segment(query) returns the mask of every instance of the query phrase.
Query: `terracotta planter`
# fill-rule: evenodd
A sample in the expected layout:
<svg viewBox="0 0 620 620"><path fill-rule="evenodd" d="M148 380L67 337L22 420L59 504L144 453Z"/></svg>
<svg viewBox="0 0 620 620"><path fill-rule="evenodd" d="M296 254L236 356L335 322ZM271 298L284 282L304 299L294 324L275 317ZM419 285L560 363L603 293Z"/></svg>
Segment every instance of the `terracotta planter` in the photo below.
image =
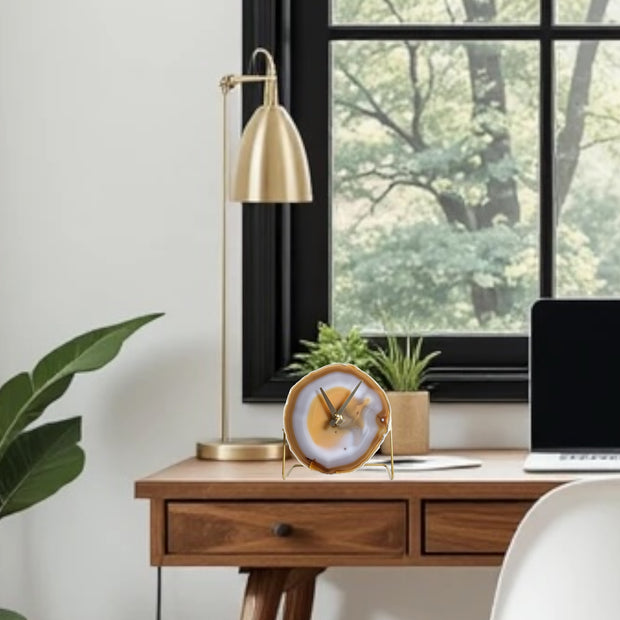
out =
<svg viewBox="0 0 620 620"><path fill-rule="evenodd" d="M429 451L429 395L428 391L408 392L396 392L388 391L387 396L390 402L391 409L394 455L425 454ZM390 454L390 437L388 433L380 449L382 454Z"/></svg>

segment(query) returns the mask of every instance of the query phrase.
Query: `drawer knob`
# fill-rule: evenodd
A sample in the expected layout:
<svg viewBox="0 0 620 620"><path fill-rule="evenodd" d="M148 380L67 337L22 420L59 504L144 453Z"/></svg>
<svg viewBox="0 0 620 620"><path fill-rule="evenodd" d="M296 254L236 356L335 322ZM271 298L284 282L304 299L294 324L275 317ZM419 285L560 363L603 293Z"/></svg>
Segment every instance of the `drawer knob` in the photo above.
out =
<svg viewBox="0 0 620 620"><path fill-rule="evenodd" d="M291 525L287 523L278 522L278 523L273 524L271 529L273 534L278 537L287 537L291 535L293 531L293 529Z"/></svg>

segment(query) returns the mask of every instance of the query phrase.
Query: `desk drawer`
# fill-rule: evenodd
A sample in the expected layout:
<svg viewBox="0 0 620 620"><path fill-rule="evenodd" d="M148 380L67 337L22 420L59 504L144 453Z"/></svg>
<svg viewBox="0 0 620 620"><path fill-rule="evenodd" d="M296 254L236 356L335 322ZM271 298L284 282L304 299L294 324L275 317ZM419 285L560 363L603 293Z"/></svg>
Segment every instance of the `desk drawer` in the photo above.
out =
<svg viewBox="0 0 620 620"><path fill-rule="evenodd" d="M504 554L516 528L527 511L532 506L532 501L493 500L451 501L429 500L423 503L424 526L423 541L423 554Z"/></svg>
<svg viewBox="0 0 620 620"><path fill-rule="evenodd" d="M404 555L406 548L407 511L405 501L367 502L234 502L169 502L167 508L167 552L171 554L231 554L252 555L303 553L307 555L328 554L386 556Z"/></svg>

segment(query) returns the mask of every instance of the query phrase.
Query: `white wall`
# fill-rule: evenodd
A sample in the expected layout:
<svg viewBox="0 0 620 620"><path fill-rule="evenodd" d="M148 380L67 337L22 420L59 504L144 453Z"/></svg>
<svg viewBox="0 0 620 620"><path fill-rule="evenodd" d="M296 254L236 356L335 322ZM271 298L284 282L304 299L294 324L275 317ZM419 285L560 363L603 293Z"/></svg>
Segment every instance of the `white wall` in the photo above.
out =
<svg viewBox="0 0 620 620"><path fill-rule="evenodd" d="M82 331L150 311L164 310L168 315L134 335L113 365L95 374L78 377L65 398L50 409L46 419L84 413L85 473L51 500L0 522L0 604L22 610L32 620L138 620L154 618L155 572L148 564L148 503L133 499L133 480L192 454L196 440L218 433L213 397L218 387L218 230L220 179L220 76L241 67L241 3L200 0L0 0L0 378L31 367L45 351ZM331 570L320 579L315 616L324 620L387 620L409 618L474 620L486 616L496 575L495 569ZM165 619L236 618L244 580L232 569L167 569L164 573ZM526 445L526 408L434 406L431 443L436 446ZM240 210L230 208L230 376L235 432L279 434L281 407L240 405ZM233 96L231 117L237 126L238 97Z"/></svg>

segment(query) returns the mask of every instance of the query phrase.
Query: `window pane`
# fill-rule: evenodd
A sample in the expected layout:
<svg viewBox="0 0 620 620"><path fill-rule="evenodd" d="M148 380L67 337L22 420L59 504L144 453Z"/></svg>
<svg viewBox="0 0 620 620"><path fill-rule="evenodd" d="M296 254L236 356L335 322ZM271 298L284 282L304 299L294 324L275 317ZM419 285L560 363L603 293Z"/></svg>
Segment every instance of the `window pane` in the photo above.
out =
<svg viewBox="0 0 620 620"><path fill-rule="evenodd" d="M526 330L528 309L538 290L538 43L532 42L371 41L332 43L332 322L343 331L354 325L368 331L381 331L384 324L408 331L477 333L483 331L514 332Z"/></svg>
<svg viewBox="0 0 620 620"><path fill-rule="evenodd" d="M537 23L539 19L539 0L368 0L332 0L332 23L337 24L392 24L439 23L444 24L469 22L520 23Z"/></svg>
<svg viewBox="0 0 620 620"><path fill-rule="evenodd" d="M556 9L557 21L561 23L574 23L578 24L589 23L620 23L620 0L556 0Z"/></svg>
<svg viewBox="0 0 620 620"><path fill-rule="evenodd" d="M620 70L620 42L581 41L557 43L556 48L556 208L559 215L557 233L557 293L561 296L614 296L620 294L620 186L617 181L620 168L620 114L618 110Z"/></svg>

